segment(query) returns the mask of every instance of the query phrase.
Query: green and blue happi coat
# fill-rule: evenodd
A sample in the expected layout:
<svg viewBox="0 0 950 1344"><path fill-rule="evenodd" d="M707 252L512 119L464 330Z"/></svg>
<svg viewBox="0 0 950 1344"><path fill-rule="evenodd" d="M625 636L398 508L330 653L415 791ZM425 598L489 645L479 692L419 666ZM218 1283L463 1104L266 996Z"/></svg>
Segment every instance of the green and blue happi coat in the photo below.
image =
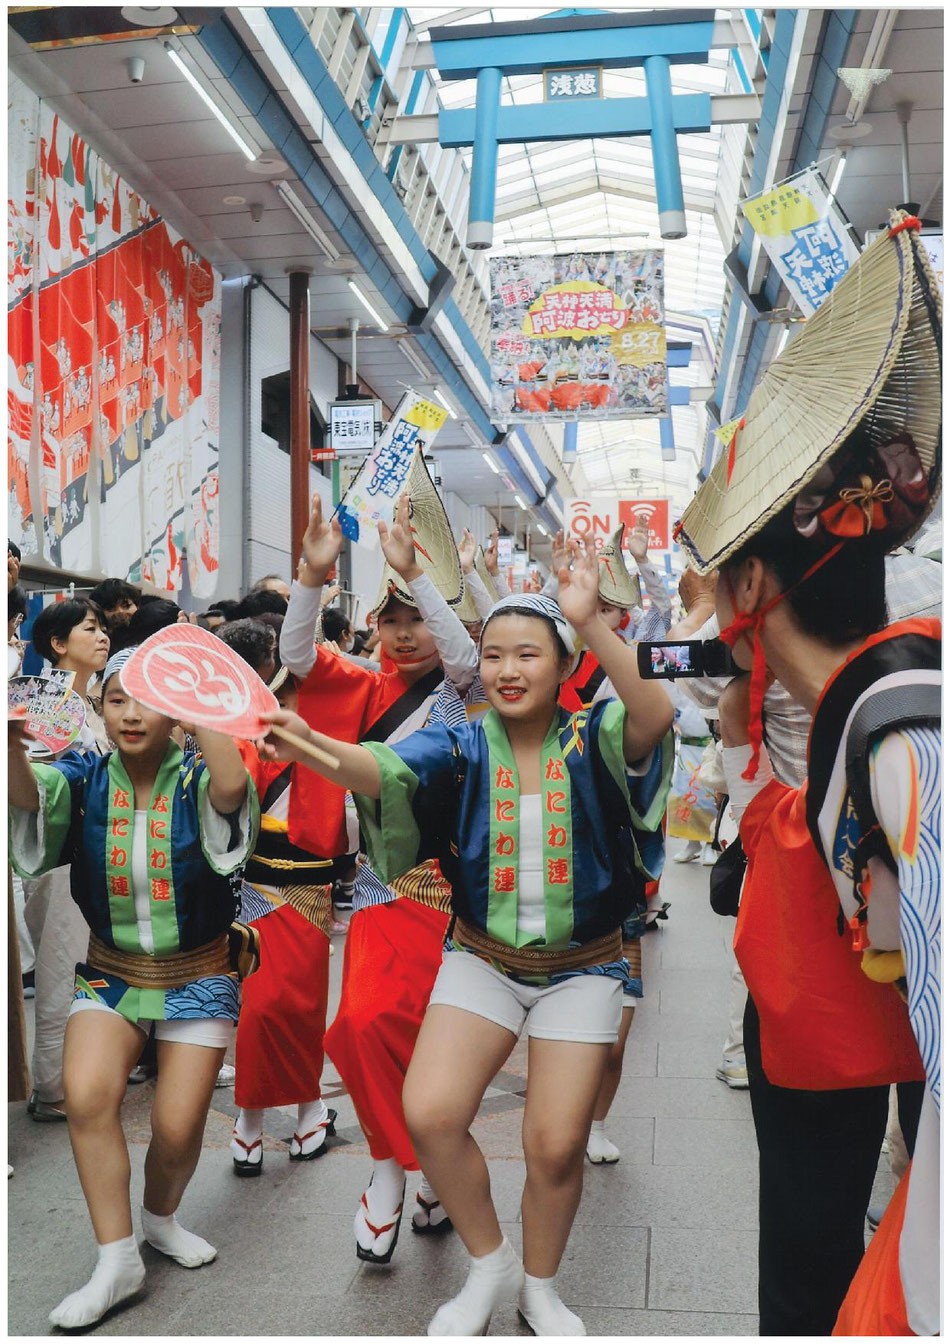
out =
<svg viewBox="0 0 950 1344"><path fill-rule="evenodd" d="M634 907L645 880L659 877L663 860L662 822L673 764L672 734L668 734L634 773L627 770L623 754L624 705L615 699L574 714L557 708L540 753L546 929L543 943L518 932L520 782L513 754L501 717L492 709L481 721L454 726L432 724L396 745L364 744L378 760L381 777L380 799L356 798L371 864L387 883L425 859L437 858L453 890L453 910L467 922L508 946L536 945L560 949L592 941L619 928Z"/></svg>
<svg viewBox="0 0 950 1344"><path fill-rule="evenodd" d="M135 890L132 866L132 845L135 816L135 792L117 751L103 757L71 750L53 764L33 764L43 800L42 853L27 868L11 844L11 858L19 875L30 878L69 863L71 893L93 933L106 944L124 952L143 953L138 923L146 906L152 945L150 953L158 958L202 947L226 932L234 918L236 904L231 875L244 864L253 847L259 823L259 806L253 783L248 778L247 825L239 836L232 825L232 846L225 857L207 843L202 820L210 778L205 762L171 743L155 780L147 812L147 893ZM77 968L77 994L99 999L131 1019L145 1018L237 1016L237 984L228 976L208 977L173 991L130 986L117 975L102 973L84 964Z"/></svg>

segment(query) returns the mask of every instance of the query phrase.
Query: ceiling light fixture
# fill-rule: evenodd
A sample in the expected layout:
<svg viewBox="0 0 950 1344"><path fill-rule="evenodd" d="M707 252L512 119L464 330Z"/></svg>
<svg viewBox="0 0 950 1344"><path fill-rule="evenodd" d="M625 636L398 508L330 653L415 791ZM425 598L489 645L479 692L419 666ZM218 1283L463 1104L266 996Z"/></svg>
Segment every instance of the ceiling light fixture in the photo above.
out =
<svg viewBox="0 0 950 1344"><path fill-rule="evenodd" d="M488 452L482 451L482 457L495 475L501 475L500 470L491 457Z"/></svg>
<svg viewBox="0 0 950 1344"><path fill-rule="evenodd" d="M403 355L421 377L427 379L431 377L430 371L425 367L413 348L411 341L406 338L398 339L396 343Z"/></svg>
<svg viewBox="0 0 950 1344"><path fill-rule="evenodd" d="M382 330L388 329L388 324L377 312L357 285L353 279L347 279L347 285L373 319L376 325Z"/></svg>
<svg viewBox="0 0 950 1344"><path fill-rule="evenodd" d="M235 127L185 63L171 43L166 41L164 47L169 57L195 90L212 113L238 146L249 161L257 158L258 152L256 147L252 148L250 143Z"/></svg>
<svg viewBox="0 0 950 1344"><path fill-rule="evenodd" d="M334 262L339 258L340 254L327 236L308 212L304 204L285 182L278 180L271 183L285 204L300 224L321 249L328 260Z"/></svg>
<svg viewBox="0 0 950 1344"><path fill-rule="evenodd" d="M846 154L842 154L838 162L829 187L830 197L834 199L840 186L843 177L847 162Z"/></svg>
<svg viewBox="0 0 950 1344"><path fill-rule="evenodd" d="M435 397L446 410L452 420L457 420L458 416L438 388L432 389Z"/></svg>
<svg viewBox="0 0 950 1344"><path fill-rule="evenodd" d="M525 503L520 496L516 493L514 497L516 504L524 511L526 511L527 507Z"/></svg>
<svg viewBox="0 0 950 1344"><path fill-rule="evenodd" d="M548 531L542 523L538 522L537 527L542 536L546 537L550 536L549 535Z"/></svg>

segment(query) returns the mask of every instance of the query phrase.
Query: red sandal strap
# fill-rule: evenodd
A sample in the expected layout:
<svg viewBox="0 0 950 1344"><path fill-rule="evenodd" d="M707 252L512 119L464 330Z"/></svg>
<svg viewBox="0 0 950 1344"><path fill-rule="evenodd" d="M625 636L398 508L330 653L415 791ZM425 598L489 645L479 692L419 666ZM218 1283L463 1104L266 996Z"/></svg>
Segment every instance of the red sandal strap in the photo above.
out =
<svg viewBox="0 0 950 1344"><path fill-rule="evenodd" d="M238 1135L236 1131L232 1131L232 1141L236 1142L246 1153L250 1154L257 1147L262 1147L262 1138L256 1139L251 1145L247 1145Z"/></svg>
<svg viewBox="0 0 950 1344"><path fill-rule="evenodd" d="M364 1214L364 1221L368 1229L373 1233L374 1237L378 1237L393 1229L398 1223L402 1214L403 1204L401 1202L396 1211L393 1219L390 1223L380 1226L376 1226L371 1223L368 1218L368 1206L365 1191L361 1198L361 1203L366 1212Z"/></svg>

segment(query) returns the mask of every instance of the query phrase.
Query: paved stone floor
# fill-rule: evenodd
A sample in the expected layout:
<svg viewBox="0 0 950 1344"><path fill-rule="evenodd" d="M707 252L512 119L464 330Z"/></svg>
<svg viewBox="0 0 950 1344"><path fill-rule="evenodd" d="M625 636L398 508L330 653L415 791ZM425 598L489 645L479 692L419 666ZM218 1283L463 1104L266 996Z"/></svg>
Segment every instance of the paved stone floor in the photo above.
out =
<svg viewBox="0 0 950 1344"><path fill-rule="evenodd" d="M584 1196L558 1279L563 1297L583 1318L591 1336L750 1335L756 1334L756 1159L748 1093L732 1091L714 1078L725 1025L732 924L713 915L708 904L708 869L670 863L662 887L672 906L668 923L644 939L645 1000L637 1012L627 1049L624 1076L607 1128L623 1153L617 1166L586 1166ZM394 1260L386 1269L361 1265L355 1258L351 1219L369 1171L368 1151L333 1065L324 1073L325 1097L338 1111L337 1136L323 1160L291 1165L286 1157L295 1111L268 1111L263 1176L250 1182L233 1177L228 1145L234 1108L231 1090L216 1090L198 1170L182 1204L181 1221L219 1247L218 1261L197 1271L183 1270L146 1246L147 1288L135 1305L116 1312L93 1332L100 1335L409 1336L422 1334L437 1305L458 1290L464 1276L464 1251L456 1236L434 1239L411 1236L406 1220ZM64 1295L84 1282L93 1265L91 1233L64 1125L35 1125L21 1104L8 1107L10 1162L8 1331L13 1336L48 1334L47 1313ZM519 1202L524 1170L519 1150L527 1049L520 1043L487 1095L473 1130L488 1159L496 1204L508 1236L520 1248ZM130 1087L124 1117L132 1155L134 1209L140 1202L151 1083ZM492 1335L526 1334L513 1309L495 1314ZM338 997L343 945L340 935L331 964L331 1015ZM882 1170L879 1194L890 1195L889 1179Z"/></svg>

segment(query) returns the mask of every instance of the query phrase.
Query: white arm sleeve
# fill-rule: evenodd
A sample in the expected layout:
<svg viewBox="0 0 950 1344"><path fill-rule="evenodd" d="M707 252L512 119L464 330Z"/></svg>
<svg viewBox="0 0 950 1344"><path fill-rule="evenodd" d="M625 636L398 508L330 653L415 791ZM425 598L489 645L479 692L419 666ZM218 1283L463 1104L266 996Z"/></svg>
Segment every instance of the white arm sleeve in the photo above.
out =
<svg viewBox="0 0 950 1344"><path fill-rule="evenodd" d="M758 770L753 781L746 781L741 777L748 764L751 751L749 743L734 747L723 747L722 752L723 769L727 779L731 813L738 826L746 808L756 795L774 779L772 765L764 746L760 753Z"/></svg>
<svg viewBox="0 0 950 1344"><path fill-rule="evenodd" d="M636 562L637 568L643 581L643 586L653 605L656 610L666 616L670 615L672 608L671 599L665 582L659 570L647 560Z"/></svg>
<svg viewBox="0 0 950 1344"><path fill-rule="evenodd" d="M435 640L446 675L463 695L471 683L478 668L478 653L469 635L427 574L422 574L407 585L430 632Z"/></svg>
<svg viewBox="0 0 950 1344"><path fill-rule="evenodd" d="M541 591L542 595L554 598L556 601L559 590L559 581L556 574L552 572L545 581Z"/></svg>
<svg viewBox="0 0 950 1344"><path fill-rule="evenodd" d="M484 621L492 609L497 598L493 597L489 592L477 571L473 571L464 575L465 584L478 610L480 619Z"/></svg>
<svg viewBox="0 0 950 1344"><path fill-rule="evenodd" d="M506 582L500 573L492 576L499 599L507 596L511 593Z"/></svg>
<svg viewBox="0 0 950 1344"><path fill-rule="evenodd" d="M288 607L281 630L279 648L281 661L295 677L304 678L312 669L316 660L314 644L321 608L322 588L305 587L295 579L292 584Z"/></svg>

